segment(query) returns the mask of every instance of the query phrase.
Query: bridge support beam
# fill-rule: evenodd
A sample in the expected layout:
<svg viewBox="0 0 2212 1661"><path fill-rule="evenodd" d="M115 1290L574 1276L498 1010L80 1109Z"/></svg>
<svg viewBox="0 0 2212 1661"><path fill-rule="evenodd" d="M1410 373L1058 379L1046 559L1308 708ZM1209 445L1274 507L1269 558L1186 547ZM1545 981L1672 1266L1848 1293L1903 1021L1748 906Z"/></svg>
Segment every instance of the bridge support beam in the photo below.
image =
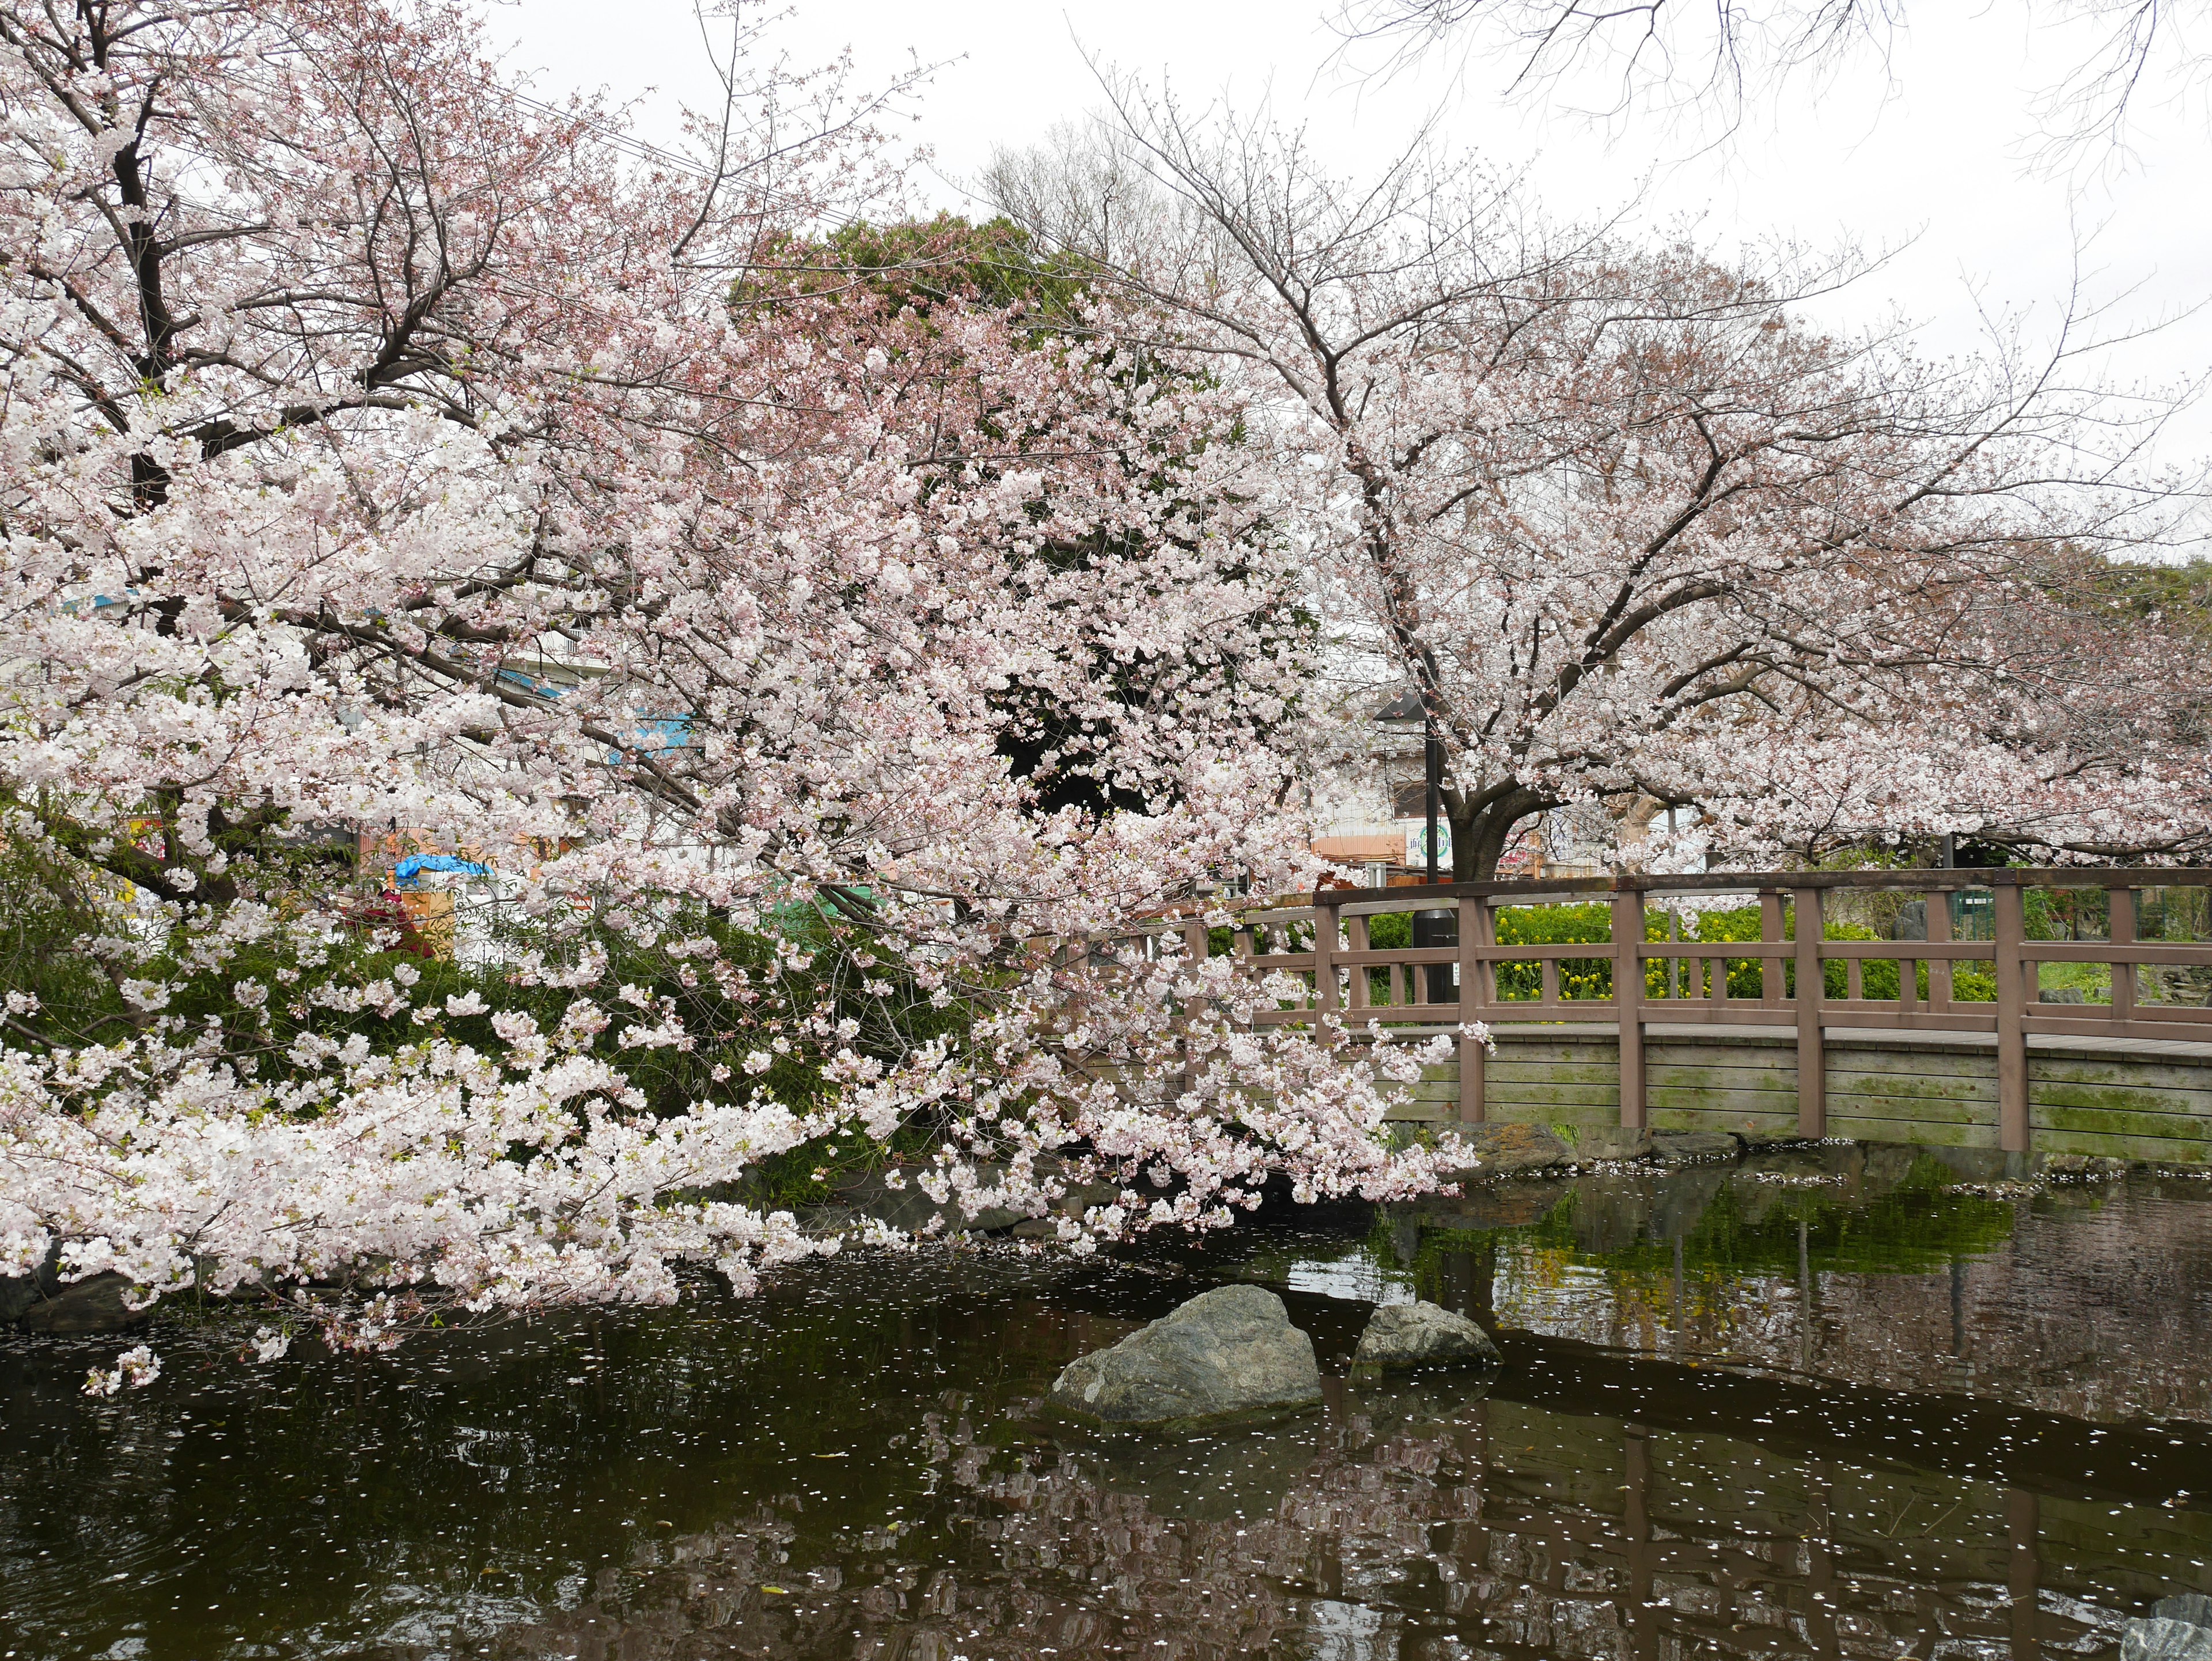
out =
<svg viewBox="0 0 2212 1661"><path fill-rule="evenodd" d="M1619 1023L1620 1121L1624 1129L1641 1129L1646 1127L1645 1060L1644 1023L1644 972L1641 949L1644 938L1644 899L1641 891L1616 892L1612 898L1611 929L1613 948L1613 984Z"/></svg>
<svg viewBox="0 0 2212 1661"><path fill-rule="evenodd" d="M1487 904L1481 897L1464 896L1458 901L1457 938L1459 944L1458 1009L1462 1025L1474 1021L1489 999L1480 949L1493 945L1494 918ZM1485 1047L1481 1042L1462 1032L1458 1040L1459 1078L1458 1116L1462 1123L1482 1123L1485 1118Z"/></svg>
<svg viewBox="0 0 2212 1661"><path fill-rule="evenodd" d="M2022 956L2025 936L2023 889L2014 884L2002 884L1994 889L1994 929L1996 949L1999 1147L2006 1153L2027 1154L2032 1147L2024 1025L2031 996L2029 980L2039 976L2036 966Z"/></svg>
<svg viewBox="0 0 2212 1661"><path fill-rule="evenodd" d="M1796 1060L1799 1136L1815 1139L1826 1135L1825 1058L1820 1005L1825 994L1825 972L1819 950L1825 934L1823 897L1820 889L1802 888L1792 891L1796 953Z"/></svg>

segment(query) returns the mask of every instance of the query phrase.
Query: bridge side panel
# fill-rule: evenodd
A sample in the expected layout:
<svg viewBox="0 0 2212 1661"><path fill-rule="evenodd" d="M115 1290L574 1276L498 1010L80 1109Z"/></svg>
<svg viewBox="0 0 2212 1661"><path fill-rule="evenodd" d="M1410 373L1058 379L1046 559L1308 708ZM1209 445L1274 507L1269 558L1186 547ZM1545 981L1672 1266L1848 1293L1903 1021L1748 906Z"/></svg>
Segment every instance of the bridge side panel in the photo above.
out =
<svg viewBox="0 0 2212 1661"><path fill-rule="evenodd" d="M1570 1130L1586 1125L1618 1126L1620 1095L1617 1042L1610 1034L1522 1037L1508 1032L1498 1035L1498 1047L1484 1067L1484 1116L1486 1122L1544 1124ZM1429 1068L1413 1092L1414 1099L1391 1113L1393 1120L1437 1123L1458 1117L1458 1063L1455 1061Z"/></svg>
<svg viewBox="0 0 2212 1661"><path fill-rule="evenodd" d="M1649 1041L1650 1127L1657 1131L1712 1130L1779 1137L1794 1136L1798 1124L1797 1075L1794 1040L1717 1033L1692 1038L1656 1037Z"/></svg>
<svg viewBox="0 0 2212 1661"><path fill-rule="evenodd" d="M2106 1054L2030 1051L2028 1061L2028 1088L2036 1149L2042 1153L2074 1153L2185 1165L2212 1165L2212 1061L2130 1059Z"/></svg>
<svg viewBox="0 0 2212 1661"><path fill-rule="evenodd" d="M1996 1151L2000 1147L1998 1070L1995 1047L1898 1043L1837 1037L1827 1045L1829 1135L1852 1140Z"/></svg>

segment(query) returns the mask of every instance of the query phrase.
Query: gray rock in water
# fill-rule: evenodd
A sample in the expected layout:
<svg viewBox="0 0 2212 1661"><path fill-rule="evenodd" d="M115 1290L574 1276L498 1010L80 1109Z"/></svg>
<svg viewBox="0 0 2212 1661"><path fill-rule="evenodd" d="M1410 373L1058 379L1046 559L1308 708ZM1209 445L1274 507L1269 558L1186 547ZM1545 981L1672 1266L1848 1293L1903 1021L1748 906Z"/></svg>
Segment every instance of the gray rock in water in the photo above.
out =
<svg viewBox="0 0 2212 1661"><path fill-rule="evenodd" d="M1709 1159L1735 1159L1741 1153L1741 1145L1734 1135L1725 1132L1687 1131L1652 1133L1653 1155L1664 1163L1681 1163Z"/></svg>
<svg viewBox="0 0 2212 1661"><path fill-rule="evenodd" d="M61 1289L58 1274L59 1254L58 1247L50 1247L43 1262L32 1272L18 1275L0 1275L0 1326L12 1325L27 1311L43 1300L52 1299Z"/></svg>
<svg viewBox="0 0 2212 1661"><path fill-rule="evenodd" d="M13 1325L21 1315L38 1303L45 1295L35 1274L17 1276L0 1275L0 1326Z"/></svg>
<svg viewBox="0 0 2212 1661"><path fill-rule="evenodd" d="M29 1303L17 1314L17 1323L23 1330L51 1335L74 1335L127 1332L147 1324L152 1318L152 1309L133 1310L124 1301L133 1283L120 1274L104 1272L76 1282L58 1285L51 1295Z"/></svg>
<svg viewBox="0 0 2212 1661"><path fill-rule="evenodd" d="M1654 1142L1650 1131L1612 1126L1587 1126L1578 1129L1575 1147L1577 1157L1583 1162L1642 1160L1650 1156Z"/></svg>
<svg viewBox="0 0 2212 1661"><path fill-rule="evenodd" d="M2212 1629L2191 1621L2153 1617L2148 1619L2130 1619L2123 1632L2120 1661L2212 1661Z"/></svg>
<svg viewBox="0 0 2212 1661"><path fill-rule="evenodd" d="M1437 1149L1440 1163L1446 1167L1446 1181L1474 1180L1573 1166L1574 1153L1558 1135L1544 1126L1519 1123L1481 1123L1447 1126L1440 1136ZM1456 1155L1465 1155L1466 1164L1455 1165L1452 1162Z"/></svg>
<svg viewBox="0 0 2212 1661"><path fill-rule="evenodd" d="M1427 1301L1377 1307L1361 1337L1354 1356L1354 1367L1400 1367L1452 1365L1498 1366L1503 1360L1489 1335L1474 1322Z"/></svg>
<svg viewBox="0 0 2212 1661"><path fill-rule="evenodd" d="M2162 1598L2154 1604L2151 1613L2153 1618L2191 1623L2212 1630L2212 1597L2198 1593L2184 1593Z"/></svg>
<svg viewBox="0 0 2212 1661"><path fill-rule="evenodd" d="M1070 1362L1054 1382L1050 1400L1064 1411L1115 1425L1164 1427L1231 1415L1307 1407L1322 1400L1320 1376L1310 1338L1291 1324L1281 1298L1261 1287L1235 1284L1203 1293L1112 1346Z"/></svg>

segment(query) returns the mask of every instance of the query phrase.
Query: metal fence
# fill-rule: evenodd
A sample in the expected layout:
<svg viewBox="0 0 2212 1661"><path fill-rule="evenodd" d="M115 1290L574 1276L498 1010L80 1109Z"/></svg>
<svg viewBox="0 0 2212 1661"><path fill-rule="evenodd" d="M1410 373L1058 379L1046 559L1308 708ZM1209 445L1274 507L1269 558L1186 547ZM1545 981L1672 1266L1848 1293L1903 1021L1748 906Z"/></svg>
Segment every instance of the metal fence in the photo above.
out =
<svg viewBox="0 0 2212 1661"><path fill-rule="evenodd" d="M1334 1011L1353 1024L1617 1023L1622 1125L1644 1128L1646 1030L1656 1022L1712 1030L1795 1028L1800 1134L1818 1137L1826 1129L1824 1034L1832 1028L1996 1036L2000 1147L2022 1153L2030 1147L2027 1042L2031 1035L2110 1040L2212 1042L2212 870L2070 867L1638 875L1332 890L1236 916L1228 948L1255 973L1279 970L1304 983L1304 994L1257 1013L1261 1023L1299 1024ZM1499 941L1500 910L1596 902L1610 908L1607 940ZM1648 939L1653 914L1688 906L1693 916L1729 900L1759 916L1756 939ZM1829 917L1885 896L1894 938L1829 939ZM1460 1038L1460 1116L1481 1118L1484 1049L1466 1036ZM1378 948L1370 940L1373 918L1412 913L1413 945ZM1220 945L1202 922L1165 920L1200 955ZM2093 983L2049 989L2054 977Z"/></svg>

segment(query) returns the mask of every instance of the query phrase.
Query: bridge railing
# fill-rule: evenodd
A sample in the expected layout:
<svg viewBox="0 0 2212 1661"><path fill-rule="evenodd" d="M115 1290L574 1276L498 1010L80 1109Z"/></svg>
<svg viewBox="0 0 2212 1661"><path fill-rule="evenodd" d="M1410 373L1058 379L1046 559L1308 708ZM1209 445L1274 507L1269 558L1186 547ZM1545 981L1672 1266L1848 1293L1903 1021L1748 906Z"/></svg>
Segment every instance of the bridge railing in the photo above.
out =
<svg viewBox="0 0 2212 1661"><path fill-rule="evenodd" d="M2185 914L2203 913L2212 869L2054 867L1638 875L1329 890L1237 914L1228 948L1254 973L1279 970L1304 983L1305 993L1255 1017L1261 1023L1300 1024L1334 1011L1356 1025L1607 1022L1618 1025L1622 1125L1644 1128L1646 1030L1656 1022L1675 1027L1794 1027L1801 1135L1826 1133L1824 1036L1830 1028L1995 1036L2001 1148L2025 1153L2030 1143L2027 1041L2032 1036L2212 1043L2212 1001L2188 985L2185 1002L2172 995L2172 978L2212 985L2212 940L2198 919L2189 940L2143 938L2138 925L2147 896L2198 896ZM1500 941L1499 909L1593 902L1609 907L1609 938L1602 941ZM1688 901L1701 910L1730 899L1759 913L1758 939L1648 939L1651 909ZM1827 939L1826 917L1841 898L1883 892L1918 903L1913 938ZM2034 938L2028 926L2028 897L2040 891L2102 896L2102 938ZM2040 993L2044 964L2102 965L2109 977L2109 1001L2046 1001ZM1483 1116L1483 1047L1465 1036L1460 1041L1460 1117ZM1413 913L1418 944L1378 948L1370 937L1371 918ZM1212 931L1194 918L1165 918L1138 933L1179 932L1194 955L1210 952ZM1841 965L1839 995L1830 992L1831 965Z"/></svg>

